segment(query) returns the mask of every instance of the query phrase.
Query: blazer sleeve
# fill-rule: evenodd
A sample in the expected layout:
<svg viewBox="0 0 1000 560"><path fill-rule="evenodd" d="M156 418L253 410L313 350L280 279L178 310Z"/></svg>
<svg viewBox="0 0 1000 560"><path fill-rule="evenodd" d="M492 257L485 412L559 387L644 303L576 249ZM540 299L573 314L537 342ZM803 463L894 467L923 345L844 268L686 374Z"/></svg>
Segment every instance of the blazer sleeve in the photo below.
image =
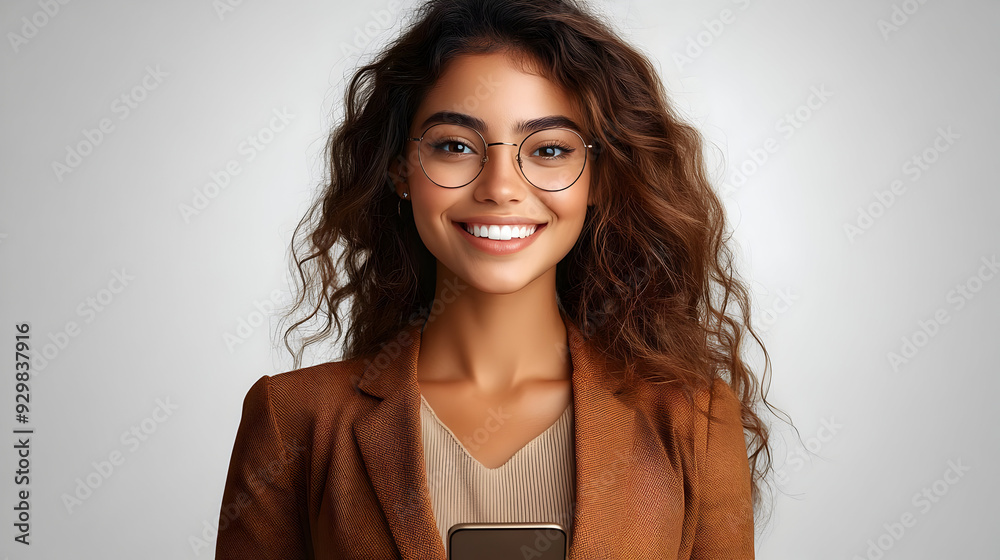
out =
<svg viewBox="0 0 1000 560"><path fill-rule="evenodd" d="M730 386L719 378L713 385L708 405L709 415L704 446L704 460L699 462L699 512L691 560L741 560L754 558L754 523L751 496L751 477L741 416L741 404Z"/></svg>
<svg viewBox="0 0 1000 560"><path fill-rule="evenodd" d="M297 478L300 471L297 460L302 456L302 443L283 438L275 414L272 383L266 374L252 386L244 399L241 418L232 453L221 507L215 559L219 560L255 558L290 560L305 559L309 556L308 521L303 518L304 506L302 502L303 490Z"/></svg>

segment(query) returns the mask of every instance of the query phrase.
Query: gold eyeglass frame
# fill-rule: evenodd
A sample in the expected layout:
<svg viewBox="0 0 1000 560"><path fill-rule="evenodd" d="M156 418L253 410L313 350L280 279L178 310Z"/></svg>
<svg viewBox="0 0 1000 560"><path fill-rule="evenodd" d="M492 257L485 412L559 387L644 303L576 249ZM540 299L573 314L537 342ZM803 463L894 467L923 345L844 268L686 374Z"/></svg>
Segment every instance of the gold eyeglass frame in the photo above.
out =
<svg viewBox="0 0 1000 560"><path fill-rule="evenodd" d="M518 168L525 180L534 187L545 192L559 192L569 188L578 181L586 169L586 165L592 149L596 155L597 151L593 144L587 144L580 133L570 128L560 127L551 127L537 130L530 133L519 143L499 142L487 143L482 134L476 129L467 125L454 123L435 123L425 129L420 137L408 137L407 140L418 142L417 154L419 163L424 174L429 180L439 187L451 189L464 187L476 180L485 168L485 164L490 160L486 150L491 146L501 145L518 146L518 151L515 158L518 164ZM439 184L430 177L423 165L421 154L420 144L430 129L441 125L461 126L476 133L485 147L479 170L473 178L462 185L451 187ZM577 177L568 185L560 189L551 190L540 187L531 181L524 172L521 154L521 147L533 135L552 130L566 130L579 137L585 149L584 162Z"/></svg>

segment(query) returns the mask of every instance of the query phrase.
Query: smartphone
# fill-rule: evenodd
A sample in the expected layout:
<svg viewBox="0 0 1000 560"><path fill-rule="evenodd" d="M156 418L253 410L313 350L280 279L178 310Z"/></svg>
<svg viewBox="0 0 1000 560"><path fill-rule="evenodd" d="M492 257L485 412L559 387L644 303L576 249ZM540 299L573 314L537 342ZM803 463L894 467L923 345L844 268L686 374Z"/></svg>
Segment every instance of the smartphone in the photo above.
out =
<svg viewBox="0 0 1000 560"><path fill-rule="evenodd" d="M452 526L448 533L448 560L518 560L528 557L539 560L566 560L568 555L567 536L564 527L556 523L461 523Z"/></svg>

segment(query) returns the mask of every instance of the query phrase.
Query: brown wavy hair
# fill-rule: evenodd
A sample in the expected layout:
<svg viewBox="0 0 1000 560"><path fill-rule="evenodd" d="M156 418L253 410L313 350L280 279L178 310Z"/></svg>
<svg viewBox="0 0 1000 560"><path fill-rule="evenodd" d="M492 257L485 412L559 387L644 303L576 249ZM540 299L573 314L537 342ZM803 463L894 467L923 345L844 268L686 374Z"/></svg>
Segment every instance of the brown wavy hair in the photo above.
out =
<svg viewBox="0 0 1000 560"><path fill-rule="evenodd" d="M416 109L449 61L462 55L505 51L566 90L583 110L583 128L599 146L591 181L594 200L577 243L557 266L556 285L560 306L593 345L623 367L608 374L623 377L633 388L638 381L678 384L689 398L721 376L740 398L752 477L753 509L760 514L761 490L772 467L767 425L757 413L759 403L767 405L766 390L741 355L741 346L752 338L764 353L763 381L771 360L751 325L749 293L733 267L723 207L706 174L700 134L676 114L650 61L574 0L430 0L419 7L409 28L354 74L345 93L344 116L327 139L328 174L318 198L295 229L291 249L297 293L286 319L303 309L307 312L285 330L284 341L299 368L305 347L330 337L335 325L338 339L345 333L337 306L350 297L342 360L372 354L415 318L426 315L435 295L436 260L419 238L408 202L399 214L393 179ZM290 342L293 332L314 321L320 324L294 348Z"/></svg>

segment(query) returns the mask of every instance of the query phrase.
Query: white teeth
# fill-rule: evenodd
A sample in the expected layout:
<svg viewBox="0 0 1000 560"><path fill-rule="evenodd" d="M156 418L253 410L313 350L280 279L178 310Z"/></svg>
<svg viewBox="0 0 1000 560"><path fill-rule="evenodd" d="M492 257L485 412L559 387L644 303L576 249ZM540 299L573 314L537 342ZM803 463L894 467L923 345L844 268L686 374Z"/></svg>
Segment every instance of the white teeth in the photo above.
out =
<svg viewBox="0 0 1000 560"><path fill-rule="evenodd" d="M466 230L474 236L498 240L509 240L513 238L524 238L533 234L537 230L537 225L524 226L496 225L474 225L470 226L466 225Z"/></svg>

